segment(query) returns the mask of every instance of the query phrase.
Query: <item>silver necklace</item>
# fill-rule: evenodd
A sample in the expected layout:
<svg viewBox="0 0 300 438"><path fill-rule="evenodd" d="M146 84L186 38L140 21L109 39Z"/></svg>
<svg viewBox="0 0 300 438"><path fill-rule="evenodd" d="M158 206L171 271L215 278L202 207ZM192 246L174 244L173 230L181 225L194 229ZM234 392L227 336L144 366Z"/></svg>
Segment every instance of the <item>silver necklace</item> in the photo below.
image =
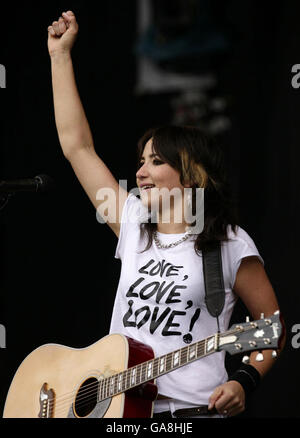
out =
<svg viewBox="0 0 300 438"><path fill-rule="evenodd" d="M174 247L185 241L190 237L191 233L191 232L189 229L182 238L176 241L169 244L164 244L158 239L157 235L157 231L154 231L153 237L157 247L162 249L166 249Z"/></svg>

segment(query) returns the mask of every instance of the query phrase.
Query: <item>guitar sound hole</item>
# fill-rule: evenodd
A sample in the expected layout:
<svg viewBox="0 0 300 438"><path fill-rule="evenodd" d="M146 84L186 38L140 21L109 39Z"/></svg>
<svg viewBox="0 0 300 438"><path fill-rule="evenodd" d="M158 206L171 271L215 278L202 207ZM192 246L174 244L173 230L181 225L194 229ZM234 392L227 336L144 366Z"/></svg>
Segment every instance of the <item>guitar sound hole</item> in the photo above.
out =
<svg viewBox="0 0 300 438"><path fill-rule="evenodd" d="M97 403L97 399L98 381L96 378L89 378L84 381L79 390L76 397L74 405L74 410L77 417L86 417L92 412L95 407Z"/></svg>

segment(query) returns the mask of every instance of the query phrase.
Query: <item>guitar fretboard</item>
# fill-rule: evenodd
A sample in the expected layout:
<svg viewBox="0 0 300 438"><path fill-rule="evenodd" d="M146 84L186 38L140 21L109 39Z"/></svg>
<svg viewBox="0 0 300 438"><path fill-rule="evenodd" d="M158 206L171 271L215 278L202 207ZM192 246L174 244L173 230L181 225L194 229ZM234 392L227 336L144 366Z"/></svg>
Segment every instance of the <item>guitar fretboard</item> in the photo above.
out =
<svg viewBox="0 0 300 438"><path fill-rule="evenodd" d="M98 402L110 397L111 397L147 382L161 376L162 375L174 370L214 352L217 351L218 342L217 335L214 335L205 339L189 345L162 356L150 360L142 363L106 378L99 381L98 386Z"/></svg>

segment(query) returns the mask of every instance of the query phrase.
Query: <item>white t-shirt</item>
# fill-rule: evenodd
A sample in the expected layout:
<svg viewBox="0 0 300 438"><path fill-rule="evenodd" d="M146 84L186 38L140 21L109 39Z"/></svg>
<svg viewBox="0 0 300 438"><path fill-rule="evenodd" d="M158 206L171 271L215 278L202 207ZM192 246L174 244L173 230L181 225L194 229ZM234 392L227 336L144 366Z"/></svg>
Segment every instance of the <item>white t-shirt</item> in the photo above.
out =
<svg viewBox="0 0 300 438"><path fill-rule="evenodd" d="M205 304L205 290L202 266L202 256L197 255L194 249L194 241L189 239L172 248L159 249L154 242L148 251L142 252L146 248L147 239L140 236L140 217L145 211L139 198L129 193L122 212L121 227L115 257L122 261L121 272L111 320L110 333L121 333L151 346L156 357L164 355L214 334L217 332L217 320L209 314ZM156 382L159 394L198 405L208 404L208 400L215 387L225 382L228 378L224 363L224 352L217 352L159 377ZM221 248L225 293L225 304L219 319L221 332L227 330L233 308L237 298L232 290L242 258L253 255L257 256L263 262L253 241L245 231L239 227L236 236L229 227L230 242L222 242ZM171 243L181 238L181 234L157 234L162 243Z"/></svg>

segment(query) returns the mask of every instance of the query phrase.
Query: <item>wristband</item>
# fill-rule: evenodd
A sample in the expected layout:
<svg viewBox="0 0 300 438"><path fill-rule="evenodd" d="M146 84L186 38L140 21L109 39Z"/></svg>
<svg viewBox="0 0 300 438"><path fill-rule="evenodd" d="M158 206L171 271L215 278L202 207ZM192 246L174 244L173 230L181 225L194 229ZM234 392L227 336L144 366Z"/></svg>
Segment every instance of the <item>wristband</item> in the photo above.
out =
<svg viewBox="0 0 300 438"><path fill-rule="evenodd" d="M260 382L261 378L260 374L256 369L256 368L251 365L247 364L242 364L240 368L237 370L229 377L228 381L230 381L234 380L240 383L244 390L246 396L253 392L256 389Z"/></svg>

